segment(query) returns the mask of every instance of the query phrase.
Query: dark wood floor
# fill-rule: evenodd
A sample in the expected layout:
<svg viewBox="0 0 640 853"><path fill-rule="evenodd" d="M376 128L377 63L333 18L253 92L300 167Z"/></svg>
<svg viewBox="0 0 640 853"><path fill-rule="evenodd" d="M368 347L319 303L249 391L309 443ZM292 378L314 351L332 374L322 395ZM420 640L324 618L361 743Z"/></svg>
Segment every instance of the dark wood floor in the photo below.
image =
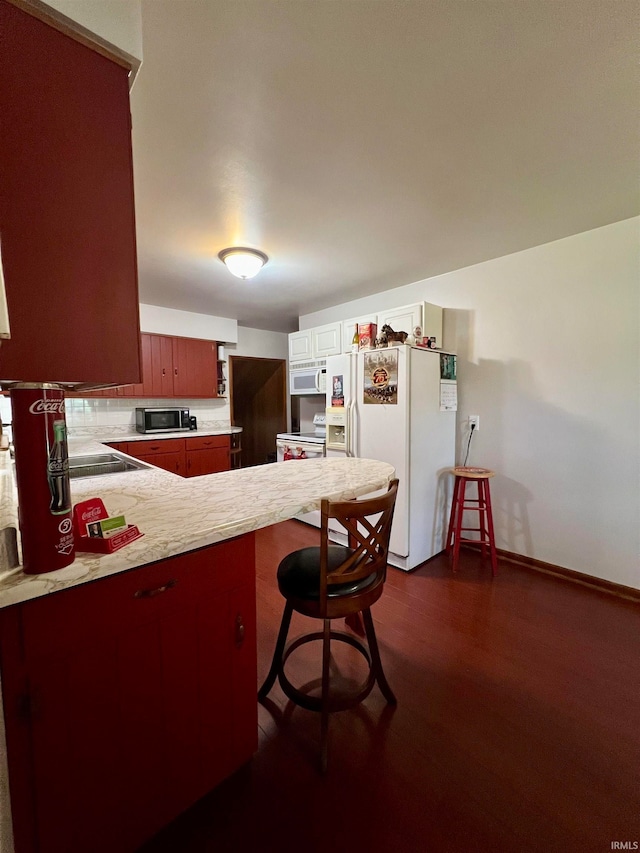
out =
<svg viewBox="0 0 640 853"><path fill-rule="evenodd" d="M361 708L331 716L329 766L325 778L317 773L318 715L287 704L278 685L271 692L274 709L259 708L260 746L254 760L144 847L144 853L197 853L263 851L344 851L349 853L471 851L610 851L613 841L640 841L640 606L536 571L503 564L495 581L475 553L466 552L456 577L440 556L410 575L391 568L383 597L372 609L386 675L399 700L396 710L387 706L376 688ZM318 532L298 522L288 522L257 533L258 676L261 682L268 668L283 605L274 580L277 563L287 552L317 542ZM346 650L334 666L347 678L358 668ZM291 673L309 681L308 661L291 659Z"/></svg>

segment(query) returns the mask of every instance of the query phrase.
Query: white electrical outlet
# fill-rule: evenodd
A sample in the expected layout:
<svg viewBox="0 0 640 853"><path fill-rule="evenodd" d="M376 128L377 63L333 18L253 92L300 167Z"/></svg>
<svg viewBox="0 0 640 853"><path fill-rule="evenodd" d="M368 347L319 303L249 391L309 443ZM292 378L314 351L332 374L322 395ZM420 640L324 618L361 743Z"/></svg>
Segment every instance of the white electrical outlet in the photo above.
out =
<svg viewBox="0 0 640 853"><path fill-rule="evenodd" d="M470 430L473 426L474 431L479 431L479 415L470 415L469 418L469 426Z"/></svg>

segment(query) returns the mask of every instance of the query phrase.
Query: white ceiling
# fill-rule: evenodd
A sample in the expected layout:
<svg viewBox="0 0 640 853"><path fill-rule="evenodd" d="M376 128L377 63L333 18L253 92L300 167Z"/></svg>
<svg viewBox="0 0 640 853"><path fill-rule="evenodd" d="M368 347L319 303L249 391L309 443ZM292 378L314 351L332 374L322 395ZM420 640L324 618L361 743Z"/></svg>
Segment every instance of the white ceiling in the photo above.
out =
<svg viewBox="0 0 640 853"><path fill-rule="evenodd" d="M298 315L611 223L639 213L638 42L640 4L632 0L235 0L142 0L144 61L132 92L133 136L141 302L233 318L243 325L282 331L296 329ZM219 249L243 244L266 251L271 260L256 278L246 281L233 278L216 256Z"/></svg>

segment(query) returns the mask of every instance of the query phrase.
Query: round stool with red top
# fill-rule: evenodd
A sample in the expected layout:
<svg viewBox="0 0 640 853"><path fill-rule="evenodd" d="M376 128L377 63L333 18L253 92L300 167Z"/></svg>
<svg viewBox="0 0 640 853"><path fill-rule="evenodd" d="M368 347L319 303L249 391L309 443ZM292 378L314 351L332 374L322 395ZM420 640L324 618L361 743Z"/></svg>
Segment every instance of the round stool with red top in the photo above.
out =
<svg viewBox="0 0 640 853"><path fill-rule="evenodd" d="M459 466L450 470L456 476L446 546L447 553L453 552L452 566L455 573L458 564L460 543L468 543L480 546L482 557L486 556L488 546L493 576L497 574L497 556L495 543L489 481L496 473L486 468ZM464 511L478 511L479 527L462 527ZM474 480L477 485L477 498L466 497L467 485ZM461 534L470 532L479 533L479 538L466 538Z"/></svg>

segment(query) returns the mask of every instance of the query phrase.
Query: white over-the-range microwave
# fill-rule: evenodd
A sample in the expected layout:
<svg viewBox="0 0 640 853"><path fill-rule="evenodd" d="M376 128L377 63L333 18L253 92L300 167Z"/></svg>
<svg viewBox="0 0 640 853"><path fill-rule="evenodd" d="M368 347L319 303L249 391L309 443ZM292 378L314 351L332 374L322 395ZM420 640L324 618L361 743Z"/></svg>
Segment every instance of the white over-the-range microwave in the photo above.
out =
<svg viewBox="0 0 640 853"><path fill-rule="evenodd" d="M324 395L326 391L326 361L323 359L306 362L302 362L290 365L290 379L289 383L291 395Z"/></svg>

